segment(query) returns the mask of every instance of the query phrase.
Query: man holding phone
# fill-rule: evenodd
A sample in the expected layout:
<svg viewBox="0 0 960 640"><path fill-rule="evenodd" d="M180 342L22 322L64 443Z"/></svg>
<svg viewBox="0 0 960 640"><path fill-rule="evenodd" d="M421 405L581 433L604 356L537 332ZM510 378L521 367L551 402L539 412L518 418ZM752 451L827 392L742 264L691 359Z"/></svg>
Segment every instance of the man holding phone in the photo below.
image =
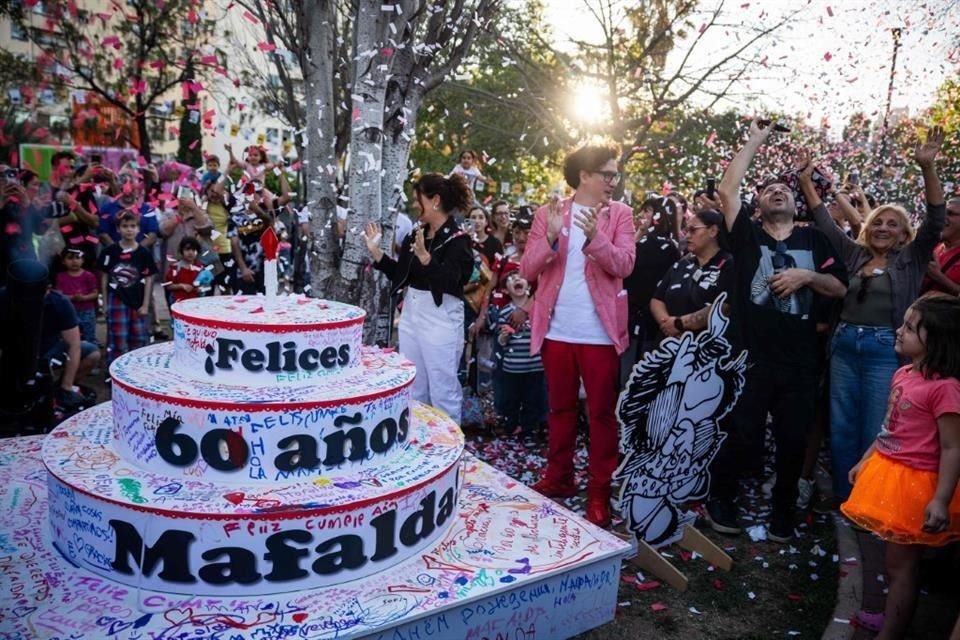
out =
<svg viewBox="0 0 960 640"><path fill-rule="evenodd" d="M847 277L845 268L828 241L817 229L795 224L797 208L793 189L779 180L765 185L759 196L760 222L754 223L740 198L740 185L754 157L774 128L755 121L751 126L749 140L729 164L718 188L731 249L738 266L732 305L732 320L748 352L750 361L743 393L729 420L730 432L713 463L711 494L705 514L714 531L729 534L740 533L735 504L740 470L757 466L749 458L764 438L768 410L773 416L776 480L773 492L773 510L767 537L778 542L788 542L794 534L794 513L808 430L814 421L818 373L815 305L819 297L838 298L846 293Z"/></svg>

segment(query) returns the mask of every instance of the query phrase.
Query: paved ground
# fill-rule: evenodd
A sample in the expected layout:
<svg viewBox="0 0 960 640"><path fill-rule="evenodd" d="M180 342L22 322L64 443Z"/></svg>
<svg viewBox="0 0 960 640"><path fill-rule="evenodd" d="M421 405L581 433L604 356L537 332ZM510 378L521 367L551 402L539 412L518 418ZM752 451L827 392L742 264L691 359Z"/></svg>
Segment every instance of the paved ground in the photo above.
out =
<svg viewBox="0 0 960 640"><path fill-rule="evenodd" d="M872 640L876 634L866 629L857 627L854 621L857 610L883 611L886 587L883 542L867 532L853 528L847 520L837 513L833 518L836 528L837 549L842 567L838 581L837 603L832 620L824 631L823 640ZM917 610L907 638L922 640L945 640L950 637L951 629L960 610L960 581L956 578L960 573L960 544L945 549L928 552L921 566L921 592Z"/></svg>

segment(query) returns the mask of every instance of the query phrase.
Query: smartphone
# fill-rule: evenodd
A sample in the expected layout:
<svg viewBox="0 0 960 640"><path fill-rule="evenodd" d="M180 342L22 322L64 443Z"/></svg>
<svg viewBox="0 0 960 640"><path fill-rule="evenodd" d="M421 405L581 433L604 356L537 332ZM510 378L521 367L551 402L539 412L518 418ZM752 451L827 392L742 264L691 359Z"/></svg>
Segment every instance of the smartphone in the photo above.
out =
<svg viewBox="0 0 960 640"><path fill-rule="evenodd" d="M852 185L860 185L860 172L857 170L852 170L848 175L846 182Z"/></svg>
<svg viewBox="0 0 960 640"><path fill-rule="evenodd" d="M186 186L182 185L177 188L177 198L179 199L188 198L192 197L192 193L191 189Z"/></svg>
<svg viewBox="0 0 960 640"><path fill-rule="evenodd" d="M757 122L761 128L765 128L773 124L773 132L779 132L786 133L791 131L790 128L783 125L779 123L774 123L770 120L761 120Z"/></svg>
<svg viewBox="0 0 960 640"><path fill-rule="evenodd" d="M715 198L716 186L716 178L708 178L706 182L706 194L708 198L713 199Z"/></svg>
<svg viewBox="0 0 960 640"><path fill-rule="evenodd" d="M15 184L19 185L20 183L18 170L14 168L7 168L0 176L5 184Z"/></svg>

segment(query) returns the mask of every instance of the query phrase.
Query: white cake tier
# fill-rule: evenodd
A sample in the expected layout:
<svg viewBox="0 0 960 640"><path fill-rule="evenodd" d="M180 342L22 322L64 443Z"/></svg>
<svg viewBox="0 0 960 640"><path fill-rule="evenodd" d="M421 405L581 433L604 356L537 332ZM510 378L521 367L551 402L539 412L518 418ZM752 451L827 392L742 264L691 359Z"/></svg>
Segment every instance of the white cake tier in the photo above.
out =
<svg viewBox="0 0 960 640"><path fill-rule="evenodd" d="M278 296L270 298L255 296L218 296L182 301L172 306L176 360L182 376L224 384L286 386L308 386L319 378L356 370L360 365L364 311L352 305L300 296Z"/></svg>
<svg viewBox="0 0 960 640"><path fill-rule="evenodd" d="M100 405L62 423L44 440L42 453L48 476L51 534L57 547L70 561L119 583L143 589L197 595L259 595L312 589L342 583L380 572L431 547L455 520L464 440L458 428L446 415L417 402L413 407L409 447L387 464L370 471L362 469L299 483L267 486L262 483L227 485L204 478L181 478L146 472L127 463L113 452L113 424L108 406Z"/></svg>
<svg viewBox="0 0 960 640"><path fill-rule="evenodd" d="M398 353L365 346L360 353L360 366L345 375L328 377L311 386L248 386L219 384L188 379L175 361L173 344L161 343L126 353L111 365L113 418L116 429L116 452L143 469L172 476L232 482L274 483L375 469L404 454L409 447L410 387L415 376L415 367Z"/></svg>

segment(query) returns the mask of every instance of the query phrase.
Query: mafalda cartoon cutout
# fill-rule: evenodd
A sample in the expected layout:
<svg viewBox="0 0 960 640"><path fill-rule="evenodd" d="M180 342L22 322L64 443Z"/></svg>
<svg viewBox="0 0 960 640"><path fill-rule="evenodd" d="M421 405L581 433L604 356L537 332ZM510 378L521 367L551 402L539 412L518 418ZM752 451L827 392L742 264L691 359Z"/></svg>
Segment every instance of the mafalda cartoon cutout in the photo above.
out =
<svg viewBox="0 0 960 640"><path fill-rule="evenodd" d="M614 476L621 481L620 510L637 539L657 548L678 540L682 535L684 525L693 523L696 514L682 510L683 503L707 497L710 481L708 468L727 434L719 430L718 422L732 410L742 391L747 353L742 351L734 360L731 346L723 336L729 321L721 311L726 294L721 294L713 305L707 329L696 335L690 332L663 340L658 348L648 353L634 368L618 402L617 413L622 428L621 449L626 456Z"/></svg>

